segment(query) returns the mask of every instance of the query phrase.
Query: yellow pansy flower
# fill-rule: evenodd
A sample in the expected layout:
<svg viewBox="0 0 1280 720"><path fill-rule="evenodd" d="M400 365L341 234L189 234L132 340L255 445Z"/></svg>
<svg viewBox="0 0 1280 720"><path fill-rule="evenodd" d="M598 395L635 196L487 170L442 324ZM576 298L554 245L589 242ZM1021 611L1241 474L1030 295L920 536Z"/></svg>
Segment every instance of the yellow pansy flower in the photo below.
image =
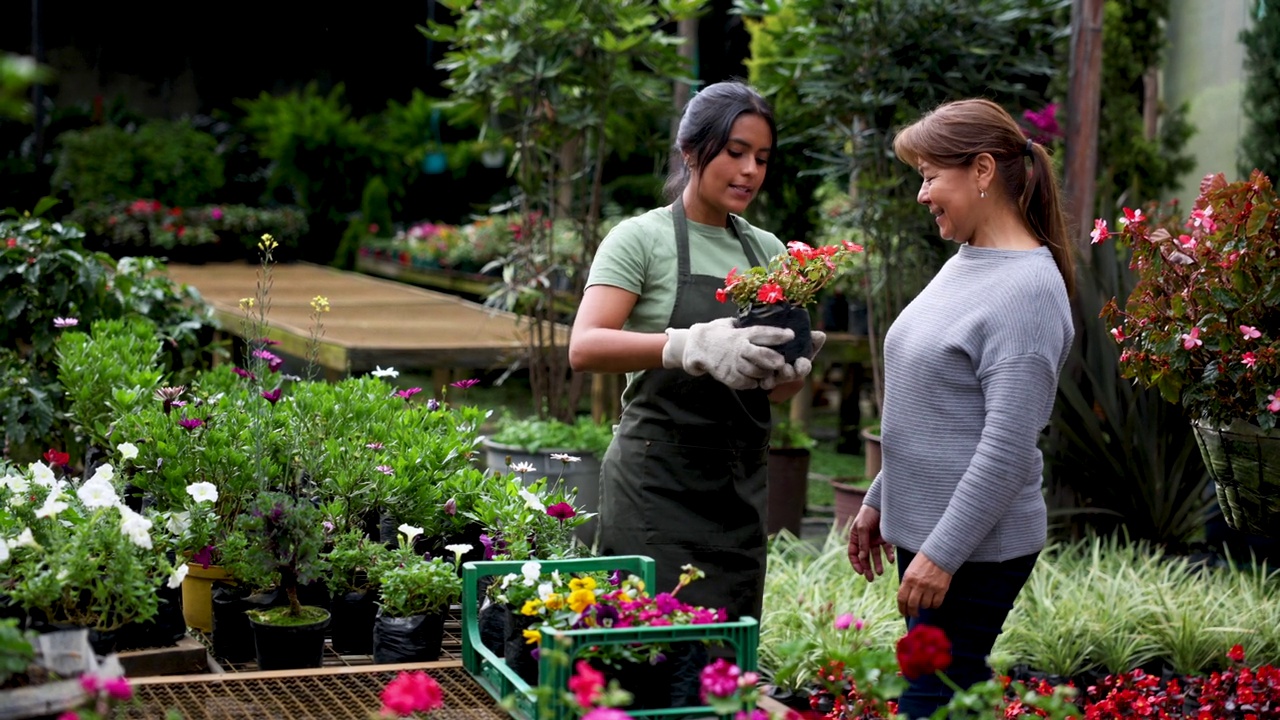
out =
<svg viewBox="0 0 1280 720"><path fill-rule="evenodd" d="M565 606L565 601L564 596L558 593L552 593L546 598L545 603L547 609L553 611L557 611L561 609Z"/></svg>
<svg viewBox="0 0 1280 720"><path fill-rule="evenodd" d="M595 603L596 599L594 592L586 589L579 589L574 591L569 595L568 602L570 609L576 612L582 612Z"/></svg>
<svg viewBox="0 0 1280 720"><path fill-rule="evenodd" d="M539 611L542 606L542 602L537 599L532 599L525 602L521 610L521 615L531 616L539 614Z"/></svg>
<svg viewBox="0 0 1280 720"><path fill-rule="evenodd" d="M540 631L532 629L526 629L522 631L526 644L536 645L540 643L542 635Z"/></svg>
<svg viewBox="0 0 1280 720"><path fill-rule="evenodd" d="M571 591L584 590L594 590L597 586L595 579L589 576L582 578L574 578L570 580L569 586Z"/></svg>

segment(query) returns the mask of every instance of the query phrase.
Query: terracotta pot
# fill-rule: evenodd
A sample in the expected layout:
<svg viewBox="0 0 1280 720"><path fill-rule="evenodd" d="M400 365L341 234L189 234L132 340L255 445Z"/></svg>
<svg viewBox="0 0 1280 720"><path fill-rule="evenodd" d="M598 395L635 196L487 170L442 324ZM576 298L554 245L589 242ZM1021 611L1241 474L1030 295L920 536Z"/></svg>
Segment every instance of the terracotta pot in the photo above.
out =
<svg viewBox="0 0 1280 720"><path fill-rule="evenodd" d="M794 535L799 535L807 501L808 477L811 456L809 450L801 448L770 448L768 455L768 474L767 533L771 535L785 528Z"/></svg>
<svg viewBox="0 0 1280 720"><path fill-rule="evenodd" d="M206 569L201 564L187 563L188 575L183 579L182 590L183 616L187 625L207 633L213 632L211 591L213 582L220 581L234 583L230 576L221 566L211 565Z"/></svg>
<svg viewBox="0 0 1280 720"><path fill-rule="evenodd" d="M867 493L867 487L848 482L852 478L835 478L828 481L834 492L834 507L835 513L834 522L836 527L845 528L856 516L862 505Z"/></svg>

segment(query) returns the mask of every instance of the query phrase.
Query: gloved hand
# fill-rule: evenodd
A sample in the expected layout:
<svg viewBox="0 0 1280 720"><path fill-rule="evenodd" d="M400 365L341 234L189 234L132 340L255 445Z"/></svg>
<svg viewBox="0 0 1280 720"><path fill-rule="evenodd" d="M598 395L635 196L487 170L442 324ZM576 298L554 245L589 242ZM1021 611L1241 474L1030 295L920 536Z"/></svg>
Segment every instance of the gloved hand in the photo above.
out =
<svg viewBox="0 0 1280 720"><path fill-rule="evenodd" d="M736 390L759 388L761 379L768 378L785 364L783 355L766 346L782 344L795 336L791 329L764 326L738 327L734 318L722 318L705 323L698 323L687 329L666 329L668 340L663 349L662 358L664 368L671 369L681 368L693 376L709 374L715 379Z"/></svg>
<svg viewBox="0 0 1280 720"><path fill-rule="evenodd" d="M771 390L779 385L801 379L808 376L812 369L811 359L819 352L825 342L825 333L820 331L811 331L811 337L812 349L810 354L799 358L792 364L785 364L778 370L770 376L760 380L760 387L766 390Z"/></svg>

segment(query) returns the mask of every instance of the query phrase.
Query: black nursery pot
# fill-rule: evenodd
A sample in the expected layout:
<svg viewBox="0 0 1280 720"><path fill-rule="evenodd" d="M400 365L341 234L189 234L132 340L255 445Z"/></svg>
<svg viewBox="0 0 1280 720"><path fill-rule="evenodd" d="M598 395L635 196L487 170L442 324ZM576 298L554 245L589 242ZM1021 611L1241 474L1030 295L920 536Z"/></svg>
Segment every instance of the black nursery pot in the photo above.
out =
<svg viewBox="0 0 1280 720"><path fill-rule="evenodd" d="M213 611L213 655L230 663L252 661L256 655L253 632L246 614L246 610L264 610L281 604L284 600L280 594L274 591L249 595L241 588L220 582L215 582L211 592Z"/></svg>
<svg viewBox="0 0 1280 720"><path fill-rule="evenodd" d="M380 609L374 621L372 639L374 662L380 664L432 661L439 659L442 647L445 611L426 615L417 615L401 618L384 616Z"/></svg>
<svg viewBox="0 0 1280 720"><path fill-rule="evenodd" d="M331 607L331 623L330 628L331 644L335 652L345 655L368 655L372 653L374 623L378 608L376 602L377 593L372 590L354 591L334 595Z"/></svg>
<svg viewBox="0 0 1280 720"><path fill-rule="evenodd" d="M322 666L326 631L331 619L327 610L322 620L302 625L271 625L249 618L253 633L259 670L318 668Z"/></svg>
<svg viewBox="0 0 1280 720"><path fill-rule="evenodd" d="M502 606L507 610L504 630L503 657L506 664L522 679L531 686L537 685L539 674L538 662L532 651L534 646L527 643L522 631L530 628L540 618L520 614L509 606Z"/></svg>
<svg viewBox="0 0 1280 720"><path fill-rule="evenodd" d="M169 588L167 582L159 586L156 593L159 600L157 614L145 623L130 623L120 627L117 650L132 650L150 648L172 647L186 635L186 625L183 613L181 588Z"/></svg>
<svg viewBox="0 0 1280 720"><path fill-rule="evenodd" d="M792 329L795 334L793 339L780 345L769 346L784 356L787 363L793 363L800 357L809 357L812 353L811 325L809 314L805 308L787 303L752 305L737 316L739 327L767 326Z"/></svg>

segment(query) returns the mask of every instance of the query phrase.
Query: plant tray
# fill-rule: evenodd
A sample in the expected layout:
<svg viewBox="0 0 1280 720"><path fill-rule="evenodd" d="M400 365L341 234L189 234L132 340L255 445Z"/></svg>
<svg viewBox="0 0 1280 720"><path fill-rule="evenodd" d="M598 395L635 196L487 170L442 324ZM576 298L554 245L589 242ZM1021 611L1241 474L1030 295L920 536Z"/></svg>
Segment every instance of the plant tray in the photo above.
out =
<svg viewBox="0 0 1280 720"><path fill-rule="evenodd" d="M433 720L503 720L508 716L456 661L439 662L208 675L144 678L132 681L136 700L120 712L118 718L163 718L168 710L177 710L185 720L272 719L279 720L344 720L371 716L381 709L380 695L384 686L402 670L424 670L440 684L444 694L444 707L431 715Z"/></svg>
<svg viewBox="0 0 1280 720"><path fill-rule="evenodd" d="M469 562L463 564L462 665L495 700L512 699L510 714L518 720L567 720L574 715L560 703L538 703L539 695L547 696L552 689L564 690L570 680L572 663L554 663L555 650L565 651L572 660L580 649L595 645L712 640L725 642L736 651L736 663L744 672L757 670L758 622L751 617L732 622L684 626L573 630L569 631L547 630L542 633L539 661L540 688L532 688L498 656L482 644L478 622L478 581L481 577L520 572L523 561ZM544 572L560 571L564 573L624 570L640 576L648 589L655 586L655 563L651 558L640 556L616 556L540 562ZM692 707L638 710L630 712L632 716L662 718L715 715L710 707Z"/></svg>

